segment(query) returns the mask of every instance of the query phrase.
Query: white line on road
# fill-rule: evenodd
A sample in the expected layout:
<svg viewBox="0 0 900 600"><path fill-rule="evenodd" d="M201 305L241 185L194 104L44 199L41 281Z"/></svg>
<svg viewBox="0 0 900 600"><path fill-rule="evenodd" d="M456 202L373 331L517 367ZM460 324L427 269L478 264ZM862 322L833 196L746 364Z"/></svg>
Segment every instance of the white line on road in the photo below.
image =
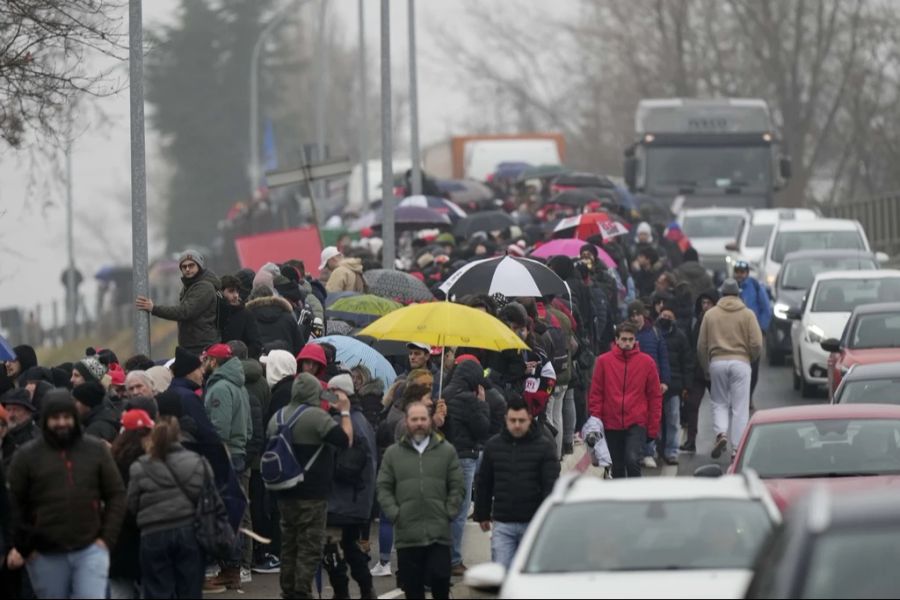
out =
<svg viewBox="0 0 900 600"><path fill-rule="evenodd" d="M394 589L378 596L379 599L386 600L394 600L398 598L404 594L403 590L399 588Z"/></svg>

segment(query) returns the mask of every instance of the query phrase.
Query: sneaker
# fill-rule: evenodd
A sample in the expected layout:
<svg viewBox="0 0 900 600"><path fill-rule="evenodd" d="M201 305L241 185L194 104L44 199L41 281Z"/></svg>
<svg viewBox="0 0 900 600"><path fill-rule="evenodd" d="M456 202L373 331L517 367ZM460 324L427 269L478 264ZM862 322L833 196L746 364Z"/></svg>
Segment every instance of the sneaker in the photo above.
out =
<svg viewBox="0 0 900 600"><path fill-rule="evenodd" d="M723 434L719 434L717 437L710 456L714 459L718 459L721 455L726 449L727 445L727 437Z"/></svg>
<svg viewBox="0 0 900 600"><path fill-rule="evenodd" d="M213 564L206 567L205 573L205 578L213 578L219 575L220 571L220 568L218 564Z"/></svg>
<svg viewBox="0 0 900 600"><path fill-rule="evenodd" d="M252 575L250 569L241 568L240 574L240 578L241 584L250 583L252 582Z"/></svg>
<svg viewBox="0 0 900 600"><path fill-rule="evenodd" d="M275 574L280 573L280 559L274 555L266 553L264 556L263 560L254 565L252 569L253 572L263 574Z"/></svg>
<svg viewBox="0 0 900 600"><path fill-rule="evenodd" d="M370 574L374 577L388 577L392 576L392 572L390 563L385 563L379 562L370 569Z"/></svg>
<svg viewBox="0 0 900 600"><path fill-rule="evenodd" d="M672 466L676 466L680 463L677 456L669 456L664 458L664 461L667 465Z"/></svg>
<svg viewBox="0 0 900 600"><path fill-rule="evenodd" d="M451 571L451 576L457 577L461 577L465 575L467 568L463 563L461 563L452 566Z"/></svg>
<svg viewBox="0 0 900 600"><path fill-rule="evenodd" d="M651 456L644 456L641 463L643 467L651 469L657 468L657 464L655 459Z"/></svg>
<svg viewBox="0 0 900 600"><path fill-rule="evenodd" d="M682 452L690 454L696 453L696 444L692 440L681 445L679 449Z"/></svg>

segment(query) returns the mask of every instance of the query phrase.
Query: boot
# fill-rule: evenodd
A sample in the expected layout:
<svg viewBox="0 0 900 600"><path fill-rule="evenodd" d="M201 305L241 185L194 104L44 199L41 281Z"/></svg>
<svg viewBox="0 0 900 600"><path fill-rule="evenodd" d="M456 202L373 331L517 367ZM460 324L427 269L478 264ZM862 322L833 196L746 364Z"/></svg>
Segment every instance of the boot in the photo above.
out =
<svg viewBox="0 0 900 600"><path fill-rule="evenodd" d="M233 567L224 567L218 576L208 581L210 585L216 587L223 586L228 590L241 590L241 579L240 566L235 566Z"/></svg>

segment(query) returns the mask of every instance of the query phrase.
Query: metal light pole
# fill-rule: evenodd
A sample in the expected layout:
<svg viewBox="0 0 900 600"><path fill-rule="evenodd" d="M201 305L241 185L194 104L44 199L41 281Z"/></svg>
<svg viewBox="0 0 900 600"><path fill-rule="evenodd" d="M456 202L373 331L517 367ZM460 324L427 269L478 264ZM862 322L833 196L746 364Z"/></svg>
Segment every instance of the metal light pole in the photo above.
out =
<svg viewBox="0 0 900 600"><path fill-rule="evenodd" d="M134 295L149 297L146 191L145 136L143 68L142 27L142 0L129 0L129 61L130 107L131 171L133 273ZM150 316L148 312L137 310L135 314L134 347L136 352L150 356Z"/></svg>
<svg viewBox="0 0 900 600"><path fill-rule="evenodd" d="M362 179L363 201L362 205L364 209L368 208L370 199L369 195L368 150L368 124L366 54L366 50L363 0L358 0L359 32L358 55L360 82L359 145L359 150Z"/></svg>
<svg viewBox="0 0 900 600"><path fill-rule="evenodd" d="M396 249L394 213L392 147L391 67L390 56L390 7L389 0L381 0L381 103L382 121L381 125L382 165L382 199L383 221L382 231L383 245L383 268L388 269L394 269Z"/></svg>
<svg viewBox="0 0 900 600"><path fill-rule="evenodd" d="M318 17L316 75L315 105L314 109L315 119L316 149L315 161L322 162L326 157L326 124L327 76L328 68L326 46L326 21L328 0L321 0ZM322 201L325 197L325 181L313 183L316 189L315 197Z"/></svg>
<svg viewBox="0 0 900 600"><path fill-rule="evenodd" d="M422 176L419 141L419 124L417 82L416 45L415 0L408 0L408 22L409 84L412 171L411 194L418 195L422 193Z"/></svg>
<svg viewBox="0 0 900 600"><path fill-rule="evenodd" d="M66 229L68 264L66 272L66 295L67 339L72 340L75 336L75 325L77 314L77 307L75 277L74 248L74 210L72 152L72 116L70 108L68 119L68 137L65 148L66 174Z"/></svg>

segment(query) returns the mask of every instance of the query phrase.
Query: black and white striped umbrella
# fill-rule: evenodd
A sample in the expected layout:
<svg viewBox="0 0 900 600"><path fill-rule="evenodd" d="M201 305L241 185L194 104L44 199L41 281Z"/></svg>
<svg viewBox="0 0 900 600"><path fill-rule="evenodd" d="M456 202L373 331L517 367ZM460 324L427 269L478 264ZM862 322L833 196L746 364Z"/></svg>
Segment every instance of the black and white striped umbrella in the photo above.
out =
<svg viewBox="0 0 900 600"><path fill-rule="evenodd" d="M550 295L561 296L568 296L569 292L564 281L544 264L530 259L505 256L475 261L464 266L448 278L439 288L448 296L454 295L458 297L470 294L492 294L499 293L509 297L541 297Z"/></svg>
<svg viewBox="0 0 900 600"><path fill-rule="evenodd" d="M404 198L397 206L402 207L410 206L427 208L448 216L453 224L467 216L467 213L454 203L446 199L434 196L416 195Z"/></svg>

